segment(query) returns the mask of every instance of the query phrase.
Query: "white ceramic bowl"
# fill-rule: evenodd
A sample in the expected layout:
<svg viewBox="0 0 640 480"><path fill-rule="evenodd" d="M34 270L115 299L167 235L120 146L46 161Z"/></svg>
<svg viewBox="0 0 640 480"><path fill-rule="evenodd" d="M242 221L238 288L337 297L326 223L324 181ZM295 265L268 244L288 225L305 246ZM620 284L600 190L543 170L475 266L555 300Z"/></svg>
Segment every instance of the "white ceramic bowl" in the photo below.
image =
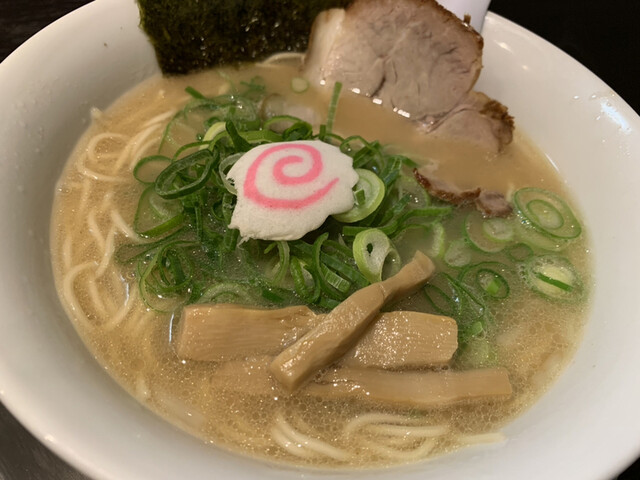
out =
<svg viewBox="0 0 640 480"><path fill-rule="evenodd" d="M485 21L485 68L478 88L507 104L519 123L557 166L577 198L591 230L597 282L591 316L581 348L561 379L535 406L505 429L509 441L499 445L471 448L422 464L374 472L320 473L279 467L241 457L201 443L145 410L119 388L85 350L61 308L53 285L49 254L49 218L55 182L72 147L89 122L89 106L106 107L123 92L157 70L154 54L138 27L137 9L133 0L99 0L58 21L35 36L0 64L0 247L0 399L34 435L69 462L94 478L115 479L236 478L370 478L401 479L434 478L469 479L603 479L613 477L640 453L640 384L634 371L640 364L637 278L640 267L640 218L634 207L640 203L640 118L613 91L573 60L538 37L491 13Z"/></svg>

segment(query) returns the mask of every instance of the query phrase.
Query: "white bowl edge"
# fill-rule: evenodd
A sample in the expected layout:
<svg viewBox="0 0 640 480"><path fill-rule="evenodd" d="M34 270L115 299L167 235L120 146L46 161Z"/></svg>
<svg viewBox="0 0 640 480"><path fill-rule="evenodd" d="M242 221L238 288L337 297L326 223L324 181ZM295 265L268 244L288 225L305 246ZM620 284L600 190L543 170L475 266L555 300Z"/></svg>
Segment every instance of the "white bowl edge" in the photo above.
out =
<svg viewBox="0 0 640 480"><path fill-rule="evenodd" d="M131 86L157 70L152 51L138 28L135 3L131 0L99 0L67 16L33 37L0 65L0 103L12 113L0 119L0 139L10 139L1 162L4 172L0 180L0 205L12 205L0 210L4 223L31 220L26 229L2 234L3 248L13 254L0 256L0 305L16 302L22 306L6 310L2 325L7 334L0 338L0 400L47 446L92 477L109 479L170 478L200 478L217 470L241 478L387 478L431 476L453 478L607 478L615 475L640 453L640 385L634 381L632 368L640 364L640 348L634 348L634 339L640 338L640 324L631 286L640 261L631 254L640 235L640 222L633 217L632 207L638 203L640 176L633 157L640 152L640 119L613 91L573 60L538 37L491 13L485 21L485 68L478 87L508 105L518 124L558 166L591 225L597 284L594 294L593 309L582 346L559 382L531 410L504 429L509 439L505 444L464 450L423 464L373 472L325 473L278 467L246 459L203 444L163 422L118 389L84 349L62 311L52 287L36 296L38 278L51 278L48 249L49 218L53 181L89 119L89 106L105 107ZM547 100L531 105L525 91L542 89ZM623 232L618 228L618 211L635 220ZM70 81L56 73L61 63L77 73ZM606 200L598 197L599 185L617 185ZM33 112L57 118L43 129ZM138 447L157 454L135 460L131 453ZM43 358L32 356L24 347L38 348ZM583 161L594 165L586 176L579 162ZM611 424L620 412L627 412L626 420ZM83 69L76 64L77 57L90 60ZM118 442L109 441L110 431L118 431ZM82 397L76 402L69 393L77 389ZM506 78L519 79L518 87L506 83ZM616 299L616 318L612 318L612 299ZM560 137L552 125L561 125L564 131ZM546 432L557 431L553 444ZM5 274L23 269L18 278ZM508 465L499 459L508 454Z"/></svg>

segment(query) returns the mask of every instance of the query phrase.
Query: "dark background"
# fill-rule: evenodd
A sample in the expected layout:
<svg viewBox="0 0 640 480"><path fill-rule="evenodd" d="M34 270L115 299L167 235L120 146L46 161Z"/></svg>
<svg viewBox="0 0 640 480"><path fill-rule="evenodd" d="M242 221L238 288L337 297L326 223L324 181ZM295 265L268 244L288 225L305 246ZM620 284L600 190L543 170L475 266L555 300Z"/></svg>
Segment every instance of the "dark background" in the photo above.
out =
<svg viewBox="0 0 640 480"><path fill-rule="evenodd" d="M636 112L640 112L640 1L634 0L493 0L490 9L541 36L578 60L613 88ZM21 427L0 403L0 480L39 480L44 479L85 480L86 478L58 459ZM0 61L36 32L63 15L87 3L87 0L0 0ZM619 480L640 480L640 460L619 476Z"/></svg>

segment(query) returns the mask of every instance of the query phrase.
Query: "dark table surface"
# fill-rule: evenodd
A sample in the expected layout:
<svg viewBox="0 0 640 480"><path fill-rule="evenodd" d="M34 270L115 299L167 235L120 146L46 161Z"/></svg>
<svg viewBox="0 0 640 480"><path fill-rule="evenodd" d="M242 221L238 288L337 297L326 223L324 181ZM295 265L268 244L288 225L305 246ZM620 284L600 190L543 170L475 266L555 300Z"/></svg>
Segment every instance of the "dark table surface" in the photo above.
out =
<svg viewBox="0 0 640 480"><path fill-rule="evenodd" d="M633 107L636 112L640 112L640 35L638 31L638 19L640 15L640 1L631 0L492 0L491 10L525 27L554 44L578 60L602 79ZM0 480L88 480L85 476L63 462L41 444L17 422L0 403ZM89 2L85 0L0 0L0 61L36 32L63 15ZM617 477L621 480L640 479L640 459Z"/></svg>

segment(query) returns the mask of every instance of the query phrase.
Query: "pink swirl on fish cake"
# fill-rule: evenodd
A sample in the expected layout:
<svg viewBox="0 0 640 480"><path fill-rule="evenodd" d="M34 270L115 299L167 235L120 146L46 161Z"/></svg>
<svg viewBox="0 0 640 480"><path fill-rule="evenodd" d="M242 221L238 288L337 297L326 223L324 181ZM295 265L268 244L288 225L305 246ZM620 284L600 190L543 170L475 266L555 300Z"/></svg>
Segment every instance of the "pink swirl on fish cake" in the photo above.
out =
<svg viewBox="0 0 640 480"><path fill-rule="evenodd" d="M317 203L325 197L338 181L338 178L334 178L321 188L316 190L308 196L300 198L276 198L261 193L256 183L257 174L261 164L271 156L275 155L284 150L294 150L293 154L288 154L276 160L271 173L276 184L283 186L300 186L306 184L310 184L319 177L322 172L324 164L320 151L313 146L302 144L280 144L264 150L249 167L243 186L245 197L266 208L279 209L302 209ZM303 162L305 157L295 154L295 148L303 151L311 158L311 167L302 175L296 176L288 175L285 171L285 167Z"/></svg>

